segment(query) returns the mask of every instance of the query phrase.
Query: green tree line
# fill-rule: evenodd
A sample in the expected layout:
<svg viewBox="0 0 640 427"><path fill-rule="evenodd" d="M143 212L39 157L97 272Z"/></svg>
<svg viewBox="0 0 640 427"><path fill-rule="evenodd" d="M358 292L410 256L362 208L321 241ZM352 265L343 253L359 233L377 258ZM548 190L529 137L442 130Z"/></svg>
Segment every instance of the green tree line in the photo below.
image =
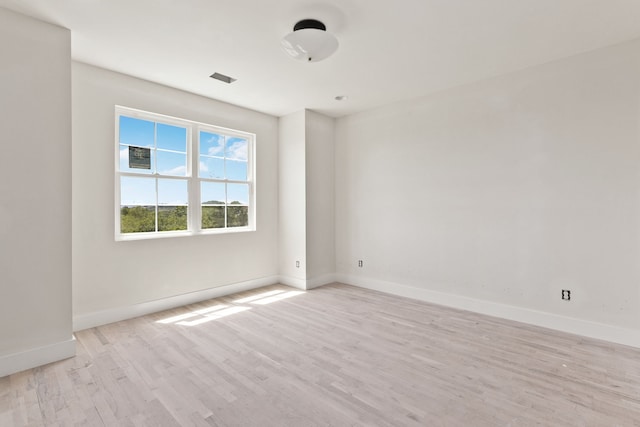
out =
<svg viewBox="0 0 640 427"><path fill-rule="evenodd" d="M121 211L121 233L128 233L151 232L155 231L155 206L138 206L132 207L122 206ZM158 206L158 231L188 230L187 206ZM225 208L224 203L217 201L207 201L204 205L221 204L217 206L202 206L202 229L225 228ZM226 207L227 227L239 227L248 225L248 206L232 206L241 204L236 201Z"/></svg>

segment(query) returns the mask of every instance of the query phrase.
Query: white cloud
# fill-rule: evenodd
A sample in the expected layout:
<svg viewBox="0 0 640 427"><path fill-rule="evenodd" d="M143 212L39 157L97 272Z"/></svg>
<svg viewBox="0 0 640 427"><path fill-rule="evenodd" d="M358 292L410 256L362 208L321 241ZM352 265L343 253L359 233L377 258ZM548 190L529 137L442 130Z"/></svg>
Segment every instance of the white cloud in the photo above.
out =
<svg viewBox="0 0 640 427"><path fill-rule="evenodd" d="M227 149L226 157L231 159L238 160L248 160L248 145L246 141L242 140L243 141L236 141L231 144Z"/></svg>
<svg viewBox="0 0 640 427"><path fill-rule="evenodd" d="M186 166L182 165L181 165L179 166L178 166L168 170L164 170L159 172L161 174L178 176L182 176L186 175Z"/></svg>
<svg viewBox="0 0 640 427"><path fill-rule="evenodd" d="M221 157L225 156L230 159L237 160L242 160L246 161L248 158L248 143L246 140L235 137L228 137L227 141L226 154L225 151L225 139L217 136L211 136L205 143L210 146L207 151L207 155Z"/></svg>
<svg viewBox="0 0 640 427"><path fill-rule="evenodd" d="M211 156L223 156L224 152L224 139L216 135L211 137L205 142L208 144L212 144L212 146L207 150L207 154Z"/></svg>
<svg viewBox="0 0 640 427"><path fill-rule="evenodd" d="M207 152L208 155L213 156L222 156L223 154L223 147L221 146L213 146L215 147L210 147Z"/></svg>

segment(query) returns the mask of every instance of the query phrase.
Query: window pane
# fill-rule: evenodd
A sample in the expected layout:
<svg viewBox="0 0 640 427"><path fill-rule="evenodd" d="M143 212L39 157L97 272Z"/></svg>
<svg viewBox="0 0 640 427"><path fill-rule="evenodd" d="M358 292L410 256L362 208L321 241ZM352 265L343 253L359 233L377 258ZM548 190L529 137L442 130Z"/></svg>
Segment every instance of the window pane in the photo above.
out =
<svg viewBox="0 0 640 427"><path fill-rule="evenodd" d="M178 151L186 153L187 136L187 132L186 128L159 123L157 125L157 148Z"/></svg>
<svg viewBox="0 0 640 427"><path fill-rule="evenodd" d="M200 156L199 169L199 176L205 178L209 178L224 179L225 176L224 171L224 159L220 158L216 158L206 157Z"/></svg>
<svg viewBox="0 0 640 427"><path fill-rule="evenodd" d="M240 227L248 225L248 206L227 206L227 227Z"/></svg>
<svg viewBox="0 0 640 427"><path fill-rule="evenodd" d="M187 180L167 179L158 179L158 205L182 205L186 206L188 203L188 199Z"/></svg>
<svg viewBox="0 0 640 427"><path fill-rule="evenodd" d="M130 207L121 205L120 220L121 233L153 232L155 231L155 206L138 206Z"/></svg>
<svg viewBox="0 0 640 427"><path fill-rule="evenodd" d="M169 231L188 230L187 221L188 216L187 211L187 206L158 206L158 231Z"/></svg>
<svg viewBox="0 0 640 427"><path fill-rule="evenodd" d="M132 145L142 147L147 147L154 148L154 143L155 123L153 122L124 116L120 116L119 127L119 140L120 144Z"/></svg>
<svg viewBox="0 0 640 427"><path fill-rule="evenodd" d="M123 145L119 145L119 170L126 172L131 172L143 174L149 174L153 173L154 164L155 150L151 149L150 153L151 157L150 162L151 169L129 168L129 146Z"/></svg>
<svg viewBox="0 0 640 427"><path fill-rule="evenodd" d="M212 133L201 131L200 134L200 154L202 155L224 157L224 136Z"/></svg>
<svg viewBox="0 0 640 427"><path fill-rule="evenodd" d="M248 205L249 197L249 188L248 184L227 184L227 204L232 205Z"/></svg>
<svg viewBox="0 0 640 427"><path fill-rule="evenodd" d="M188 214L187 204L188 199L187 180L158 179L158 231L187 230L188 228L187 222Z"/></svg>
<svg viewBox="0 0 640 427"><path fill-rule="evenodd" d="M236 180L247 181L247 161L239 161L231 160L227 159L225 164L226 168L226 175L227 179L232 180Z"/></svg>
<svg viewBox="0 0 640 427"><path fill-rule="evenodd" d="M121 177L120 194L121 194L120 213L120 225L122 233L151 232L155 231L155 203L156 196L155 191L155 178L148 178Z"/></svg>
<svg viewBox="0 0 640 427"><path fill-rule="evenodd" d="M202 206L202 220L201 227L202 229L223 228L225 227L225 206Z"/></svg>
<svg viewBox="0 0 640 427"><path fill-rule="evenodd" d="M120 197L122 206L146 206L151 205L156 206L155 178L121 177Z"/></svg>
<svg viewBox="0 0 640 427"><path fill-rule="evenodd" d="M221 183L201 182L201 201L203 205L224 205L226 200L225 191L225 183Z"/></svg>
<svg viewBox="0 0 640 427"><path fill-rule="evenodd" d="M225 157L229 159L237 160L241 160L248 161L248 141L242 138L232 137L227 138L226 146Z"/></svg>
<svg viewBox="0 0 640 427"><path fill-rule="evenodd" d="M175 176L186 176L187 172L187 158L186 154L183 154L158 150L157 153L157 169L159 174Z"/></svg>

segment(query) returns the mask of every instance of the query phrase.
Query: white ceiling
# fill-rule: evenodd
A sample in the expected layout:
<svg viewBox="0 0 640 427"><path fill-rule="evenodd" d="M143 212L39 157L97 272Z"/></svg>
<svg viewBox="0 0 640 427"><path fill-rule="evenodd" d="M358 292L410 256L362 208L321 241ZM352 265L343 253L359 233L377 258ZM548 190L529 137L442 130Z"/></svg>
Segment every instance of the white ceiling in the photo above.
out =
<svg viewBox="0 0 640 427"><path fill-rule="evenodd" d="M0 0L0 6L68 28L72 31L72 57L77 60L278 116L307 108L333 116L340 116L532 66L601 47L640 37L640 0L252 0ZM302 63L289 58L280 49L279 41L297 21L306 18L320 19L339 38L340 46L335 55L319 63ZM236 82L230 85L208 78L214 71L237 78ZM339 102L334 99L338 95L349 95L349 100Z"/></svg>

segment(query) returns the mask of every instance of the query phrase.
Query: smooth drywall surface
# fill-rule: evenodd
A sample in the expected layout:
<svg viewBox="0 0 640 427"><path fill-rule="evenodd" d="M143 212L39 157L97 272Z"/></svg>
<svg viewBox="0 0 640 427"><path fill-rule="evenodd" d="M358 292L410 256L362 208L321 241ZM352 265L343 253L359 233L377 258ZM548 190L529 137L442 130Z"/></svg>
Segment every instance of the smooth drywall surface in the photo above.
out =
<svg viewBox="0 0 640 427"><path fill-rule="evenodd" d="M337 120L336 155L336 237L338 273L356 281L371 279L427 290L633 329L640 328L640 98L640 41L634 41L413 100ZM571 290L571 301L561 301L561 289ZM357 259L364 259L363 269L356 266Z"/></svg>
<svg viewBox="0 0 640 427"><path fill-rule="evenodd" d="M278 119L270 116L84 64L73 62L73 292L74 316L137 304L225 285L277 275L278 267L277 249L278 196L277 165ZM257 209L257 231L249 232L118 242L114 241L114 140L114 105L119 105L249 132L256 133Z"/></svg>
<svg viewBox="0 0 640 427"><path fill-rule="evenodd" d="M0 109L1 148L0 161L0 356L25 353L37 348L47 347L72 340L71 299L71 89L70 34L68 30L25 17L0 8ZM1 365L0 372L6 372Z"/></svg>
<svg viewBox="0 0 640 427"><path fill-rule="evenodd" d="M306 229L306 194L305 190L306 180L305 158L306 154L305 141L305 111L301 111L279 118L278 174L279 184L279 272L284 283L305 287L307 276Z"/></svg>
<svg viewBox="0 0 640 427"><path fill-rule="evenodd" d="M306 150L306 214L307 278L311 280L335 274L334 207L335 192L334 185L334 127L335 119L307 110L305 116Z"/></svg>

